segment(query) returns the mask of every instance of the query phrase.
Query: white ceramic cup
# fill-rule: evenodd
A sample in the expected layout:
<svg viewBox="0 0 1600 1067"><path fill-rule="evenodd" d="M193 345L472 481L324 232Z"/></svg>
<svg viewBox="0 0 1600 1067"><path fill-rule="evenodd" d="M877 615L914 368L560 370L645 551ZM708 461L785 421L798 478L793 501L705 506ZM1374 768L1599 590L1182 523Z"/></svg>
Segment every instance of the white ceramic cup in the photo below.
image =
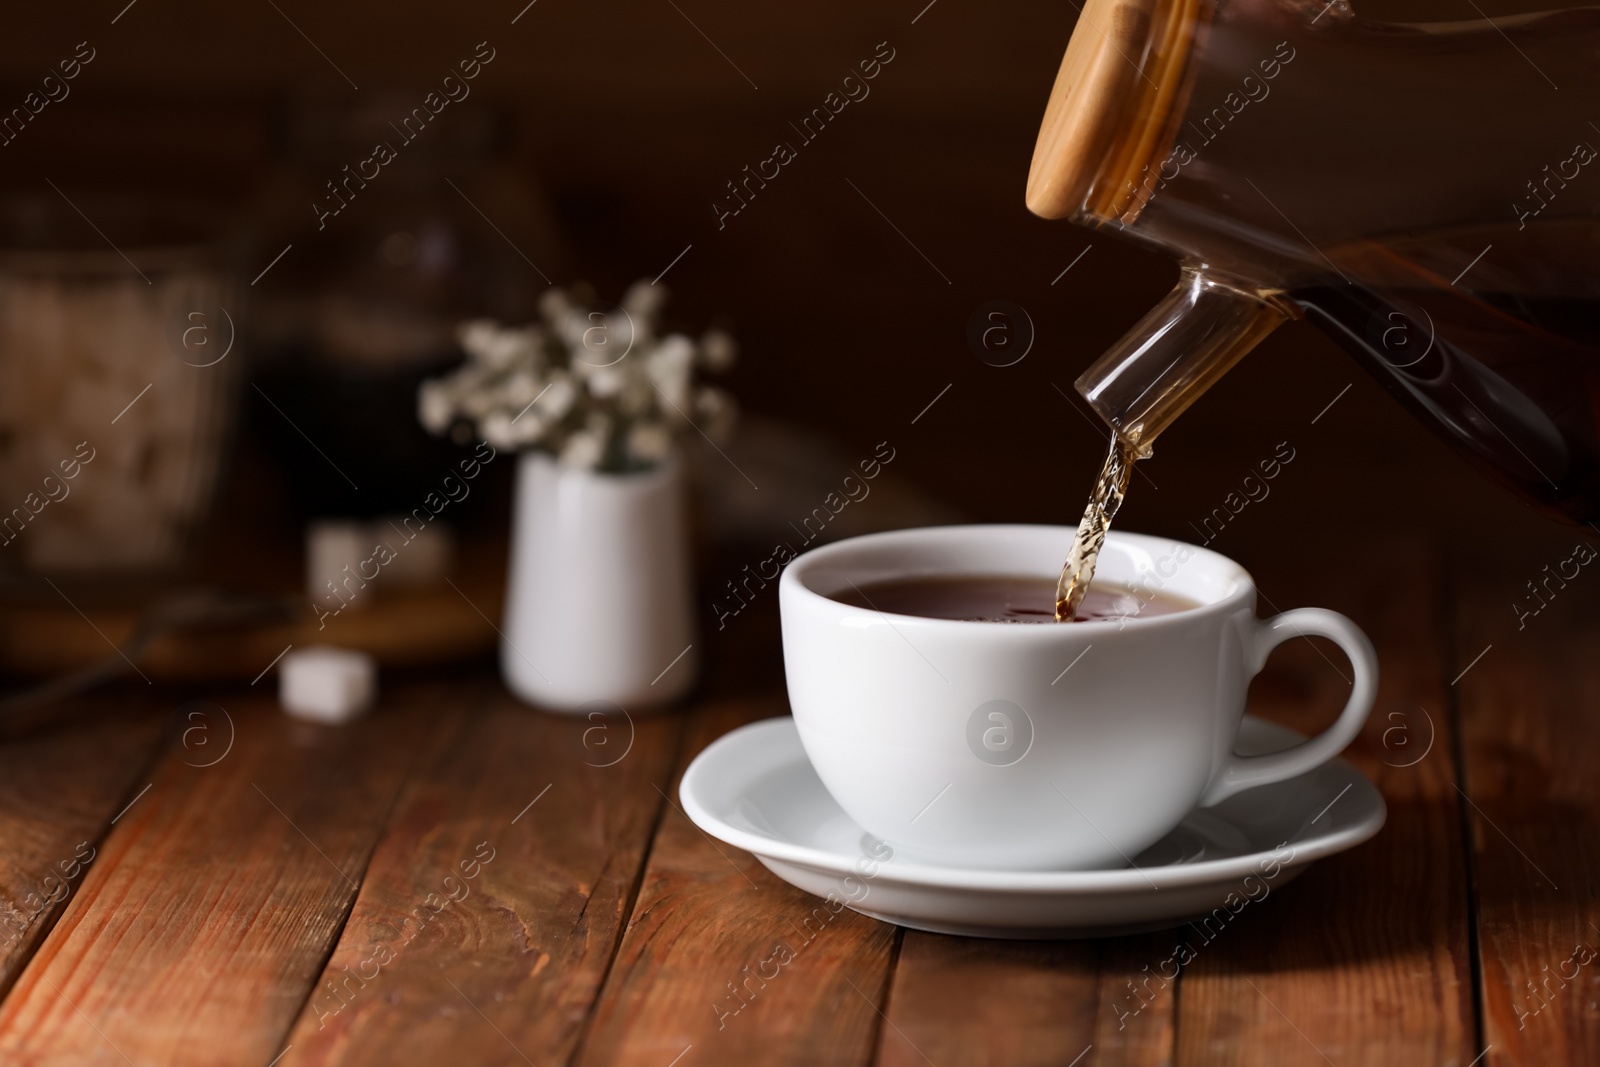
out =
<svg viewBox="0 0 1600 1067"><path fill-rule="evenodd" d="M1168 593L1199 605L1176 613L1070 624L1010 625L892 615L830 598L879 581L926 576L1056 576L1075 531L1065 527L994 525L911 529L849 539L805 553L786 568L779 588L788 694L802 743L823 784L852 819L911 859L955 866L1017 870L1120 868L1176 826L1196 805L1209 806L1247 788L1300 775L1338 754L1361 730L1374 699L1379 668L1370 641L1349 619L1330 611L1306 607L1258 621L1253 580L1238 564L1205 548L1117 531L1105 543L1095 580L1139 594ZM1330 638L1348 655L1355 681L1337 721L1323 733L1281 753L1248 757L1233 755L1249 683L1276 645L1303 634Z"/></svg>

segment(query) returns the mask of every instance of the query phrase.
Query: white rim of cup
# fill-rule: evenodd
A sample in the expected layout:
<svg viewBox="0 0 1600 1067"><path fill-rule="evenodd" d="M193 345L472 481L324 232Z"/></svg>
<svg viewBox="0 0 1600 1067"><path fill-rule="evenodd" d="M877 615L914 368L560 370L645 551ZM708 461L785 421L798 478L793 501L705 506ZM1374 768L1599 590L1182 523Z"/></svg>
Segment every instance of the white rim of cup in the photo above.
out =
<svg viewBox="0 0 1600 1067"><path fill-rule="evenodd" d="M1225 596L1168 614L1081 621L1061 627L1043 624L996 627L993 623L907 615L844 603L807 585L809 571L831 564L843 566L839 559L876 544L910 539L934 541L1011 532L1026 536L1063 535L1063 556L1076 528L1041 524L969 524L910 528L856 536L807 551L785 566L780 588L841 616L893 617L895 623L934 628L981 628L990 635L1002 630L1010 636L1003 640L1059 640L1068 635L1103 636L1113 632L1141 631L1189 625L1197 618L1223 614L1248 606L1254 613L1256 586L1250 572L1230 558L1192 543L1128 532L1111 531L1107 542L1127 542L1156 556L1183 547L1196 554L1209 567L1221 569L1235 584ZM909 571L902 574L876 576L873 582L923 576L934 577L955 572ZM987 568L963 572L968 575L1029 577L1022 568L1007 572Z"/></svg>

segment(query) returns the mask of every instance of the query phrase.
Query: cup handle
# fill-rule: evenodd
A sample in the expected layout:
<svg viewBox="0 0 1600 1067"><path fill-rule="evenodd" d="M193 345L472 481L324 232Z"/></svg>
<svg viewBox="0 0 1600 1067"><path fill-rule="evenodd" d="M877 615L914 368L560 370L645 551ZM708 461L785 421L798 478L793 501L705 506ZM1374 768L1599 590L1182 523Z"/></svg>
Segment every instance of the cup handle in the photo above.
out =
<svg viewBox="0 0 1600 1067"><path fill-rule="evenodd" d="M1249 665L1251 677L1260 672L1273 648L1289 639L1309 635L1323 636L1335 642L1346 654L1355 674L1351 693L1336 722L1319 735L1286 750L1264 756L1231 756L1227 765L1213 781L1200 801L1200 807L1209 807L1245 789L1297 776L1337 756L1360 732L1375 700L1378 677L1377 656L1369 639L1351 620L1333 611L1316 608L1301 608L1282 613L1271 619L1257 622L1250 638L1252 661Z"/></svg>

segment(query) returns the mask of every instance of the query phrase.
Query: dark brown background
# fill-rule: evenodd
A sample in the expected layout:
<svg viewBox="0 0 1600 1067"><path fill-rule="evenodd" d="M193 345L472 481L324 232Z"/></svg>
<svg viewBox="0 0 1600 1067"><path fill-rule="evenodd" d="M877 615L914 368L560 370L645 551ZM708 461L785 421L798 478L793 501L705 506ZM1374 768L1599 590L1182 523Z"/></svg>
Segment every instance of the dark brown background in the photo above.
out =
<svg viewBox="0 0 1600 1067"><path fill-rule="evenodd" d="M1103 451L1102 432L1058 392L1170 286L1176 270L1157 255L1026 213L1021 197L1038 120L1076 14L1071 4L938 2L911 24L925 0L760 7L719 0L594 3L539 0L512 26L522 0L467 5L279 2L252 0L226 7L189 0L140 0L111 25L124 0L13 13L0 53L0 101L14 101L83 39L99 51L62 101L0 152L6 189L113 183L179 193L244 209L274 161L267 116L291 93L349 97L394 89L418 96L486 38L499 52L474 89L511 109L515 166L542 186L560 223L562 248L529 246L534 259L571 264L562 281L586 277L606 294L661 271L687 244L694 247L670 273L675 312L692 323L730 314L746 354L731 383L747 410L819 426L854 454L891 439L901 472L973 518L1072 521ZM1298 525L1387 518L1453 530L1510 510L1515 525L1552 525L1475 476L1418 428L1314 328L1292 323L1269 340L1163 439L1125 513L1125 526L1182 534L1284 440L1298 456L1273 488L1293 508L1251 507L1236 521L1293 536ZM851 106L720 233L710 203L745 163L753 164L882 40L897 50L865 101ZM975 358L963 336L973 309L994 297L1021 304L1037 326L1037 343L1020 365L996 369ZM1474 13L1452 2L1361 6L1375 16L1463 18ZM937 267L930 266L848 183L854 182ZM949 382L952 389L914 428L909 422ZM1310 421L1351 381L1355 386L1316 426ZM1088 245L1092 250L1055 286L1050 281ZM353 91L317 47L362 88Z"/></svg>

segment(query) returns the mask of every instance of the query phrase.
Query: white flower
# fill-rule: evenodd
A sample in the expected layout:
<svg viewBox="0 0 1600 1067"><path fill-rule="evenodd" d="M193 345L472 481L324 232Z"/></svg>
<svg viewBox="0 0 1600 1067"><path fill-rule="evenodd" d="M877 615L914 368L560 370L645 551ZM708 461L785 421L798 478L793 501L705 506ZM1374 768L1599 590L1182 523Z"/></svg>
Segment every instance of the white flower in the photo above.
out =
<svg viewBox="0 0 1600 1067"><path fill-rule="evenodd" d="M604 438L598 434L587 431L578 431L569 436L560 452L559 461L563 466L574 469L593 469L600 463L604 452Z"/></svg>
<svg viewBox="0 0 1600 1067"><path fill-rule="evenodd" d="M538 302L540 313L548 327L553 331L558 331L574 307L567 293L558 287L552 287L540 295Z"/></svg>
<svg viewBox="0 0 1600 1067"><path fill-rule="evenodd" d="M638 339L640 323L624 309L618 309L603 316L606 339L605 350L594 355L600 357L599 361L610 363L619 362L630 354Z"/></svg>
<svg viewBox="0 0 1600 1067"><path fill-rule="evenodd" d="M558 421L570 411L577 397L577 389L570 376L563 371L552 371L549 384L545 388L543 395L539 397L536 407L547 418L552 421Z"/></svg>
<svg viewBox="0 0 1600 1067"><path fill-rule="evenodd" d="M496 370L508 370L520 364L534 365L538 357L538 341L542 339L537 329L503 329L495 331L483 341L481 350L477 353L483 364Z"/></svg>
<svg viewBox="0 0 1600 1067"><path fill-rule="evenodd" d="M534 410L526 410L510 417L510 435L514 443L514 447L520 447L536 443L545 436L548 426Z"/></svg>
<svg viewBox="0 0 1600 1067"><path fill-rule="evenodd" d="M727 331L719 329L708 330L702 337L700 344L700 362L706 368L714 372L726 371L733 366L737 356L737 345L734 338Z"/></svg>
<svg viewBox="0 0 1600 1067"><path fill-rule="evenodd" d="M455 399L450 389L448 379L424 381L418 390L418 419L431 434L443 434L455 417L456 406Z"/></svg>
<svg viewBox="0 0 1600 1067"><path fill-rule="evenodd" d="M518 370L505 379L498 389L506 404L516 411L520 411L537 397L546 387L531 370Z"/></svg>
<svg viewBox="0 0 1600 1067"><path fill-rule="evenodd" d="M511 423L512 416L504 411L495 411L479 419L479 428L484 440L496 449L512 450L517 447L517 429Z"/></svg>
<svg viewBox="0 0 1600 1067"><path fill-rule="evenodd" d="M616 396L622 392L627 383L627 377L625 373L614 366L593 369L587 377L587 387L590 395L600 399Z"/></svg>
<svg viewBox="0 0 1600 1067"><path fill-rule="evenodd" d="M714 387L702 387L695 393L694 410L701 430L713 441L725 440L730 436L737 417L737 407L731 395L725 391Z"/></svg>
<svg viewBox="0 0 1600 1067"><path fill-rule="evenodd" d="M630 286L621 303L621 307L644 324L654 321L669 294L667 288L640 280Z"/></svg>
<svg viewBox="0 0 1600 1067"><path fill-rule="evenodd" d="M478 396L490 390L493 386L494 372L478 363L469 361L441 381L452 397L458 410L463 413L468 413L468 404Z"/></svg>
<svg viewBox="0 0 1600 1067"><path fill-rule="evenodd" d="M571 355L569 362L575 365L581 363L598 364L605 360L591 358L588 351L589 331L598 325L604 326L591 320L589 312L578 308L570 308L553 328L553 331Z"/></svg>
<svg viewBox="0 0 1600 1067"><path fill-rule="evenodd" d="M658 462L667 456L671 447L671 433L663 423L656 421L641 421L633 425L629 431L627 441L627 449L630 456L636 460L648 463Z"/></svg>
<svg viewBox="0 0 1600 1067"><path fill-rule="evenodd" d="M492 346L494 337L498 333L499 327L494 321L485 319L478 319L465 322L459 325L456 332L457 339L462 348L473 358L482 358L485 351Z"/></svg>
<svg viewBox="0 0 1600 1067"><path fill-rule="evenodd" d="M606 314L595 310L586 311L576 310L568 314L561 331L562 337L570 353L573 367L603 368L616 365L629 355L634 342L634 329L631 320L621 313Z"/></svg>
<svg viewBox="0 0 1600 1067"><path fill-rule="evenodd" d="M500 449L539 448L571 468L594 469L620 462L627 467L661 462L685 420L693 422L715 438L727 436L737 409L726 392L696 386L697 369L724 370L736 359L737 346L726 330L711 329L697 342L680 333L658 338L656 321L667 296L665 288L642 281L631 286L619 307L606 311L593 308L586 287L569 292L553 287L539 295L539 323L509 328L484 319L461 322L455 333L468 358L456 371L418 387L418 420L433 433L476 433Z"/></svg>
<svg viewBox="0 0 1600 1067"><path fill-rule="evenodd" d="M650 379L668 401L669 408L685 409L690 401L689 390L694 354L694 347L688 338L680 334L673 334L664 339L647 357L647 369Z"/></svg>

